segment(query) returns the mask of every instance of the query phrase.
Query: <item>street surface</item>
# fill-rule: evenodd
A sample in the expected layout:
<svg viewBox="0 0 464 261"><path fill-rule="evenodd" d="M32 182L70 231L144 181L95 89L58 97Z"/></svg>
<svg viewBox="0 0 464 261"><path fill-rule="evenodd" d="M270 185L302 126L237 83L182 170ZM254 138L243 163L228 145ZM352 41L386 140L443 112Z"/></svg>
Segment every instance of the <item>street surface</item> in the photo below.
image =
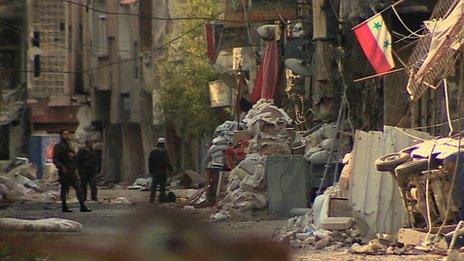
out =
<svg viewBox="0 0 464 261"><path fill-rule="evenodd" d="M74 220L80 222L83 226L82 231L74 233L48 233L46 239L52 243L67 239L76 242L93 242L92 244L102 247L107 247L119 241L124 241L126 236L131 233L138 220L138 215L148 208L154 208L148 204L149 192L123 189L99 190L99 199L125 197L133 204L115 204L92 202L88 202L88 206L94 211L90 213L83 213L79 212L78 204L75 200L71 200L70 208L75 211L71 213L61 213L59 203L49 204L26 203L22 204L14 204L6 209L0 210L0 217L9 217L33 219L56 217ZM228 221L213 223L207 222L212 210L180 210L188 217L201 221L226 238L247 239L253 238L274 240L276 232L279 228L286 226L287 220L278 220L272 219L263 212L259 212L248 219L242 218L233 218ZM443 257L430 255L418 256L377 256L355 255L351 254L345 249L315 251L304 249L292 249L293 260L316 260L320 259L329 260L442 260ZM192 224L196 223L192 219Z"/></svg>

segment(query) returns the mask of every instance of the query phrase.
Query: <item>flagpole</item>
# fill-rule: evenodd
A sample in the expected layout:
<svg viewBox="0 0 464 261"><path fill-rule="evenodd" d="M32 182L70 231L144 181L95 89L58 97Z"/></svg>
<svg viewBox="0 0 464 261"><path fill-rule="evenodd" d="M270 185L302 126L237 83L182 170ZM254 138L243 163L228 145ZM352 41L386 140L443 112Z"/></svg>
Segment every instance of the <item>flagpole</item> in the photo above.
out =
<svg viewBox="0 0 464 261"><path fill-rule="evenodd" d="M353 80L354 84L355 83L367 80L374 78L383 76L388 75L393 73L402 71L408 69L408 68L404 67L406 68L401 68L394 70L389 71L382 73L369 76Z"/></svg>
<svg viewBox="0 0 464 261"><path fill-rule="evenodd" d="M370 21L375 17L380 14L381 14L391 8L396 6L405 1L406 0L400 0L391 5L385 8L379 12L375 13L376 14L363 22L351 28L351 30L353 30L366 23Z"/></svg>

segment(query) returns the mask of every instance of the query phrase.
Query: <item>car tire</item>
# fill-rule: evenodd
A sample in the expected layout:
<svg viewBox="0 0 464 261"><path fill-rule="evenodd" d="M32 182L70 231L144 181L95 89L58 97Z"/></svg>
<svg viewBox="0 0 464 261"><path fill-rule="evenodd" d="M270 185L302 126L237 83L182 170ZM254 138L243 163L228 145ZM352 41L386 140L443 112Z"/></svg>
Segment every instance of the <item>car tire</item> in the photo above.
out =
<svg viewBox="0 0 464 261"><path fill-rule="evenodd" d="M397 177L405 177L410 175L415 174L419 175L422 171L426 171L428 168L428 159L417 159L419 160L410 161L402 164L395 168L395 173ZM434 167L432 163L431 169L435 168Z"/></svg>
<svg viewBox="0 0 464 261"><path fill-rule="evenodd" d="M409 154L405 153L392 153L380 157L375 161L376 167L378 171L385 171L392 172L396 169L395 168L404 163L412 160L412 159Z"/></svg>

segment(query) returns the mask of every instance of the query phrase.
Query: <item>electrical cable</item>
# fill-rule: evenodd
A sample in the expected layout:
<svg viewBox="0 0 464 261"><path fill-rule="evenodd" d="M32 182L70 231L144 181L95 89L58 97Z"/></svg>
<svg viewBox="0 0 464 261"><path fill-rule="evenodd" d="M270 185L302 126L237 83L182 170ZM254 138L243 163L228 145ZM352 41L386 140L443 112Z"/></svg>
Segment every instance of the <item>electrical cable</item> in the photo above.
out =
<svg viewBox="0 0 464 261"><path fill-rule="evenodd" d="M444 83L444 87L445 97L446 115L447 115L448 125L450 129L448 136L451 136L454 131L453 126L451 122L451 116L450 111L449 98L448 89L447 80L445 77L443 81Z"/></svg>
<svg viewBox="0 0 464 261"><path fill-rule="evenodd" d="M431 33L423 35L420 35L413 31L407 26L398 13L394 5L390 6L397 17L399 21L408 32L413 35L420 38L426 37L430 35Z"/></svg>
<svg viewBox="0 0 464 261"><path fill-rule="evenodd" d="M159 51L172 44L176 42L180 39L191 33L200 27L203 26L203 22L202 22L193 27L179 35L162 45L156 48L149 52L133 58L124 59L94 67L87 70L77 71L43 71L42 69L42 72L49 73L66 73L70 74L79 73L87 73L109 66L116 64L118 64L128 62L140 59L144 57L152 54L157 51ZM19 70L11 69L3 67L3 69L14 71L30 73L32 73L35 71L25 70ZM220 12L220 13L215 16L219 16L222 12Z"/></svg>
<svg viewBox="0 0 464 261"><path fill-rule="evenodd" d="M18 28L22 28L20 29L23 30L25 29L17 26L12 26L14 25L3 21L2 22L0 18L0 26L2 26L8 30L22 36L24 35L24 32L13 29L14 27ZM73 51L82 55L82 51L81 53L79 50L77 50L63 46L56 44L44 42L42 42L42 44L50 46L55 47L62 49ZM29 36L25 36L30 40L37 40L32 37Z"/></svg>
<svg viewBox="0 0 464 261"><path fill-rule="evenodd" d="M246 24L247 38L250 45L250 48L254 55L256 60L259 60L259 56L258 55L255 51L253 47L253 43L251 38L250 25L248 17L248 11L246 7L245 6L245 0L242 0L242 4L244 9L245 20ZM249 10L251 11L251 7Z"/></svg>
<svg viewBox="0 0 464 261"><path fill-rule="evenodd" d="M430 153L428 157L427 165L426 184L425 192L426 200L426 204L427 218L428 222L427 223L428 227L428 231L426 236L426 240L424 240L423 244L426 245L430 236L433 227L432 220L431 208L430 201L430 191L429 193L430 185L430 173L431 163L433 152L435 148L436 144L434 144L431 149Z"/></svg>
<svg viewBox="0 0 464 261"><path fill-rule="evenodd" d="M107 15L121 15L139 17L143 19L148 19L166 21L172 21L193 20L214 21L218 21L230 23L242 23L244 22L238 21L234 21L230 20L217 19L217 16L211 17L159 17L143 15L134 13L120 12L110 12L97 9L92 7L88 5L77 3L73 1L67 0L61 0L64 2L81 7L85 8L86 10L90 10L99 13Z"/></svg>

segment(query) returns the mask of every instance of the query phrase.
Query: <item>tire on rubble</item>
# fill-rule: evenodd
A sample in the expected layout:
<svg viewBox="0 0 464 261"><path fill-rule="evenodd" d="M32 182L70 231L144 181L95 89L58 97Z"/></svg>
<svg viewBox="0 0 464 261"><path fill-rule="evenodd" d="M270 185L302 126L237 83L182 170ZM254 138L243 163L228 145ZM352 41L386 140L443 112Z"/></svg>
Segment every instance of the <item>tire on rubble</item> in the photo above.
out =
<svg viewBox="0 0 464 261"><path fill-rule="evenodd" d="M405 153L392 153L379 157L375 162L375 164L378 171L385 171L392 172L396 169L395 168L404 163L412 160L412 159L409 154Z"/></svg>
<svg viewBox="0 0 464 261"><path fill-rule="evenodd" d="M428 168L428 159L419 159L417 160L411 161L404 163L400 165L395 169L395 173L397 177L406 177L410 175L416 174L419 175L422 171L426 171ZM436 164L432 164L434 163L432 161L431 168L432 169L434 168Z"/></svg>

